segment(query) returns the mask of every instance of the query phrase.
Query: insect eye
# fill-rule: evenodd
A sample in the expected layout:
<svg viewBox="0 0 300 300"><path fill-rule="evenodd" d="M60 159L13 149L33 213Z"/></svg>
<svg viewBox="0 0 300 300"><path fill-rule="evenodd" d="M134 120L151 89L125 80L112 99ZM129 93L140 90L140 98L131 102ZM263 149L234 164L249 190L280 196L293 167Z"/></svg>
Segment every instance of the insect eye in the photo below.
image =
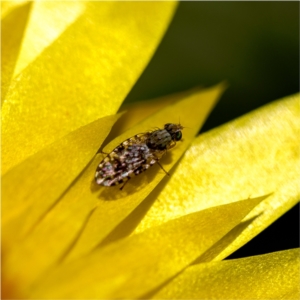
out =
<svg viewBox="0 0 300 300"><path fill-rule="evenodd" d="M181 140L182 136L182 132L180 131L178 131L175 135L175 140L177 141Z"/></svg>

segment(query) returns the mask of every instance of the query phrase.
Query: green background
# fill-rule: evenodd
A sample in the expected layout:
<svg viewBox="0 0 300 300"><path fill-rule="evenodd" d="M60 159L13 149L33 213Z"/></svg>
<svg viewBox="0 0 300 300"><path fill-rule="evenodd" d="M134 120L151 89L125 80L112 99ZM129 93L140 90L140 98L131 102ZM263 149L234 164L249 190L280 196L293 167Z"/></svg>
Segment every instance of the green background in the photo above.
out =
<svg viewBox="0 0 300 300"><path fill-rule="evenodd" d="M229 87L203 129L207 130L237 117L266 103L297 92L299 88L299 2L180 2L176 13L170 26L150 63L126 99L126 102L148 99L167 94L188 89L199 85L208 86L227 80Z"/></svg>

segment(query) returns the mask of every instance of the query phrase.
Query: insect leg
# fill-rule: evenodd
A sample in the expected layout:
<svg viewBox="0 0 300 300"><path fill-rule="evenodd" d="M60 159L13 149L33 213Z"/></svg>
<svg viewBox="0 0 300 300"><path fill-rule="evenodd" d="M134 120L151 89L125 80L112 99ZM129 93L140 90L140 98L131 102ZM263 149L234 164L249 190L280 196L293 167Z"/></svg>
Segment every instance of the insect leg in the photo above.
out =
<svg viewBox="0 0 300 300"><path fill-rule="evenodd" d="M102 151L98 151L98 153L105 154L105 155L109 155L109 153L104 152L101 150Z"/></svg>
<svg viewBox="0 0 300 300"><path fill-rule="evenodd" d="M163 167L159 162L158 159L156 162L167 175L170 176L170 175Z"/></svg>
<svg viewBox="0 0 300 300"><path fill-rule="evenodd" d="M160 158L155 155L152 155L153 160L150 163L151 166L156 163L160 166L160 167L166 174L166 175L170 176L170 175L163 167L159 162L159 160ZM165 154L167 151L168 150L164 150L161 156Z"/></svg>
<svg viewBox="0 0 300 300"><path fill-rule="evenodd" d="M168 145L167 150L168 150L176 146L176 142L174 141L173 141Z"/></svg>
<svg viewBox="0 0 300 300"><path fill-rule="evenodd" d="M124 183L120 188L121 191L127 183L131 178L129 175L127 178L126 176L127 179Z"/></svg>

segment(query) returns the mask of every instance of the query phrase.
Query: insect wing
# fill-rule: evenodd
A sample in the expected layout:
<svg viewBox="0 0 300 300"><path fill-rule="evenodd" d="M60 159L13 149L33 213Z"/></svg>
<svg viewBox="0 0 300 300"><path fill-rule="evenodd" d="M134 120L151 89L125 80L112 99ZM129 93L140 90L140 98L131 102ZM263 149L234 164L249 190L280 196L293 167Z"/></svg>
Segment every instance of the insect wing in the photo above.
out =
<svg viewBox="0 0 300 300"><path fill-rule="evenodd" d="M147 140L149 137L149 133L141 133L129 138L124 141L111 152L113 152L117 153L122 150L127 148L128 146L141 144L145 144Z"/></svg>
<svg viewBox="0 0 300 300"><path fill-rule="evenodd" d="M99 165L96 170L95 177L97 183L106 186L111 186L123 183L128 180L129 180L131 175L138 175L149 167L151 162L153 164L156 162L153 159L150 151L146 144L148 137L149 133L145 133L136 135L124 141L105 157L103 161Z"/></svg>

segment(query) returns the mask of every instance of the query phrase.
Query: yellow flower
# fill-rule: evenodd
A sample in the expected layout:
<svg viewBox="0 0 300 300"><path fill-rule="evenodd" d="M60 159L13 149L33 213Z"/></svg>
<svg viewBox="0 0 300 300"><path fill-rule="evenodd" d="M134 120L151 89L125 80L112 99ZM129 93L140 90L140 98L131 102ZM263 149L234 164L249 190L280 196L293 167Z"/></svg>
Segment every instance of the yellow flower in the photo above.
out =
<svg viewBox="0 0 300 300"><path fill-rule="evenodd" d="M298 136L299 95L280 100L200 136L195 136L224 89L224 83L208 89L197 89L128 107L126 111L118 112L121 103L147 64L165 31L176 7L175 2L3 2L3 48L2 165L2 231L3 271L2 276L3 298L50 299L169 298L262 299L295 298L299 297L299 250L295 249L239 260L221 261L246 243L294 205L299 199L298 179L299 169ZM103 156L98 149L108 152L129 137L169 122L178 123L179 119L184 127L182 140L160 160L165 169L171 173L170 178L157 166L130 181L121 192L118 187L98 187L94 181L94 172Z"/></svg>

